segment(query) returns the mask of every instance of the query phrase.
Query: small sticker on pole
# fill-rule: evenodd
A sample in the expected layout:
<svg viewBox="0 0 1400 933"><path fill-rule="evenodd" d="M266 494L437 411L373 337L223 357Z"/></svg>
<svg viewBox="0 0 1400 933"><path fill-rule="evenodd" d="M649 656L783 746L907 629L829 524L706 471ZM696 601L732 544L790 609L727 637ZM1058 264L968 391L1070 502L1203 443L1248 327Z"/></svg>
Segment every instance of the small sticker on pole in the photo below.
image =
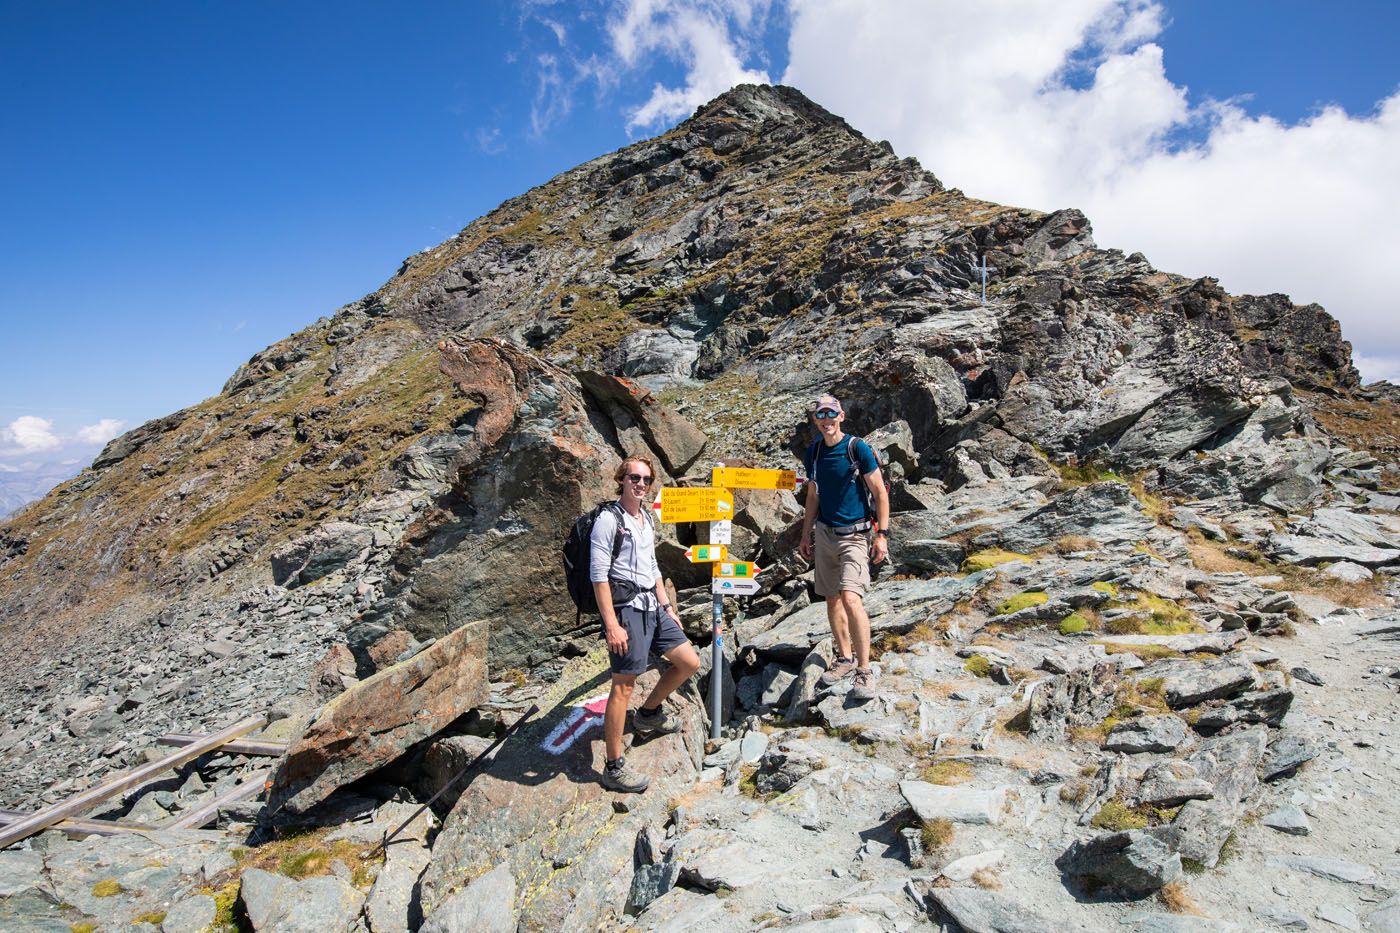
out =
<svg viewBox="0 0 1400 933"><path fill-rule="evenodd" d="M734 489L754 489L795 490L797 483L796 472L791 470L724 467L717 467L712 470L712 486Z"/></svg>
<svg viewBox="0 0 1400 933"><path fill-rule="evenodd" d="M723 561L727 556L727 547L722 544L713 544L709 545L696 545L686 548L685 555L690 562L695 563Z"/></svg>
<svg viewBox="0 0 1400 933"><path fill-rule="evenodd" d="M659 513L658 520L663 523L694 522L705 522L733 518L733 494L727 489L711 487L692 488L682 487L663 487L652 507Z"/></svg>
<svg viewBox="0 0 1400 933"><path fill-rule="evenodd" d="M732 541L732 520L717 520L709 523L709 543L716 545L729 545Z"/></svg>

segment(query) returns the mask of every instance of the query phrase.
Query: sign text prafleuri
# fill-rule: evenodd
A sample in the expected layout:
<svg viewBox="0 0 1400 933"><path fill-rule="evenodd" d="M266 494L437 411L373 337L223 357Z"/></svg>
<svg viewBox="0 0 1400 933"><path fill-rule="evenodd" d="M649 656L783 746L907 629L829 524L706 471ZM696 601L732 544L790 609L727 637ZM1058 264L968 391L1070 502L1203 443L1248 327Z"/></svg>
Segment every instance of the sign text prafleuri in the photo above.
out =
<svg viewBox="0 0 1400 933"><path fill-rule="evenodd" d="M796 472L791 470L726 467L717 467L712 470L712 486L733 489L758 489L791 490L796 489Z"/></svg>

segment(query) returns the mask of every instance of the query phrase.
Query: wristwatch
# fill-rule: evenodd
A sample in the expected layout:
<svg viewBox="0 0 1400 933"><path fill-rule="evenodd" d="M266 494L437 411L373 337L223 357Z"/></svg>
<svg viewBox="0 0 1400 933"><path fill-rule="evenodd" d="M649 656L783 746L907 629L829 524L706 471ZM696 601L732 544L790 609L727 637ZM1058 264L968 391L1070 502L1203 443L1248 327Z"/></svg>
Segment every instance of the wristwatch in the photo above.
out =
<svg viewBox="0 0 1400 933"><path fill-rule="evenodd" d="M888 529L877 529L875 534L879 536L884 536L888 537L889 533Z"/></svg>

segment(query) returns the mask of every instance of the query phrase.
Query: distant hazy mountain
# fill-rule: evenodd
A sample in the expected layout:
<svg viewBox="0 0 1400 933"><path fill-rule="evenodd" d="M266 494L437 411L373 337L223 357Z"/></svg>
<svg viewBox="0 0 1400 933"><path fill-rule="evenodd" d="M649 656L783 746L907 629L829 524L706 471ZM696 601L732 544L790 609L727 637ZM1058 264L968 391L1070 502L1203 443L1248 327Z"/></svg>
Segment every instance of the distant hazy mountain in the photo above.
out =
<svg viewBox="0 0 1400 933"><path fill-rule="evenodd" d="M35 470L18 473L0 472L0 519L6 518L25 505L41 498L56 485L78 474L86 461L77 463L63 464L43 464Z"/></svg>

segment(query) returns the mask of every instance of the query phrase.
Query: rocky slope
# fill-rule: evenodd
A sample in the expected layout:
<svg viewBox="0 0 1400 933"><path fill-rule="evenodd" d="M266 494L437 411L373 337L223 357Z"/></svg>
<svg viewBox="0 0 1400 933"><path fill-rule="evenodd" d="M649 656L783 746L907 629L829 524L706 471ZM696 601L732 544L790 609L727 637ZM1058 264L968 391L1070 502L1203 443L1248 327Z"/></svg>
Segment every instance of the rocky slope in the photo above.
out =
<svg viewBox="0 0 1400 933"><path fill-rule="evenodd" d="M410 258L382 289L253 357L215 398L115 439L87 471L0 527L0 622L16 662L0 670L0 752L9 778L0 802L28 806L70 794L139 758L153 738L271 709L274 735L294 736L323 701L470 623L485 622L492 683L475 731L542 699L547 717L500 755L432 834L370 871L398 880L403 917L361 920L367 876L316 891L376 931L470 909L490 884L505 927L911 929L955 922L968 929L1255 929L1327 907L1329 922L1397 912L1378 905L1400 874L1385 826L1393 824L1394 602L1400 545L1397 394L1386 385L1361 388L1335 320L1281 296L1234 296L1093 244L1088 219L1073 209L1045 214L972 200L787 88L736 87L666 134L580 166L501 206L437 248ZM705 484L716 459L790 467L805 444L803 404L828 387L849 402L851 427L883 451L894 486L893 572L870 600L882 654L881 697L863 706L811 690L830 648L794 547L799 504L788 494L743 494L734 547L773 569L737 624L729 668L732 743L706 754L694 732L633 752L667 778L642 800L616 801L596 786L596 742L550 757L539 742L603 683L596 624L576 620L555 564L568 521L609 491L601 477L626 449L653 452L668 482ZM702 642L704 582L680 555L698 530L667 526L660 554ZM244 872L243 916L277 929L305 892ZM38 874L7 896L127 923L149 900L61 901ZM229 877L227 865L158 888L170 902ZM1174 907L1195 903L1226 926L1164 915L1148 895ZM431 791L402 773L379 779L382 797ZM1295 891L1321 875L1331 900L1301 899ZM984 256L992 274L983 304L976 269ZM24 864L53 876L58 854Z"/></svg>

